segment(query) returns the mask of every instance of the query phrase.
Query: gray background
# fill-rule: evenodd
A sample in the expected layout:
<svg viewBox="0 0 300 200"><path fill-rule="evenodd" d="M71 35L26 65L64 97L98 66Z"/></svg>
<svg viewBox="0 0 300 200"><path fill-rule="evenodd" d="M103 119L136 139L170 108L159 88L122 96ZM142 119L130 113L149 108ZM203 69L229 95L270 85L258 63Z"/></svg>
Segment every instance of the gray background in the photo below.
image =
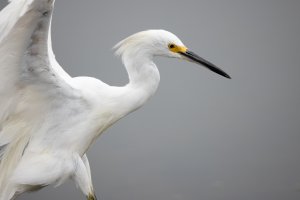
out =
<svg viewBox="0 0 300 200"><path fill-rule="evenodd" d="M127 83L127 75L119 59L114 56L111 47L120 40L135 32L152 28L162 28L175 33L190 49L219 66L232 76L233 80L228 80L194 64L166 58L157 58L156 62L161 72L161 82L159 90L146 106L117 123L104 134L88 152L96 192L99 199L106 200L264 200L300 200L300 77L300 0L187 0L181 1L167 0L129 0L123 1L75 0L69 1L57 0L53 24L53 42L55 52L60 63L72 76L85 75L93 76L113 85L123 85ZM58 188L48 187L36 193L23 195L19 200L85 199L69 180L68 182ZM5 0L1 0L1 8L6 4Z"/></svg>

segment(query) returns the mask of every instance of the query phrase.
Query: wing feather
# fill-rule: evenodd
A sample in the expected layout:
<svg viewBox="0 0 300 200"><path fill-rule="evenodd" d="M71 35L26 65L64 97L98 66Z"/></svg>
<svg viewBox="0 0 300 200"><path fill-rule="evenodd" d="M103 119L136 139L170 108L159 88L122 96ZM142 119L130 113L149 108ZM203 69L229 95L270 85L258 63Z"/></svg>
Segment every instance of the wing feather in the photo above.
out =
<svg viewBox="0 0 300 200"><path fill-rule="evenodd" d="M5 185L6 180L11 174L21 157L32 136L43 130L43 124L47 124L48 127L57 125L49 125L49 122L44 121L43 116L52 115L48 113L59 113L59 110L66 107L65 102L80 98L80 91L76 89L72 83L72 79L61 67L56 60L52 50L50 29L54 0L12 0L0 13L0 109L0 194L4 190L1 186ZM15 191L6 191L6 195L12 193Z"/></svg>
<svg viewBox="0 0 300 200"><path fill-rule="evenodd" d="M72 79L60 66L56 60L52 50L51 42L50 27L52 14L53 2L46 0L14 0L0 12L0 28L1 32L0 37L0 108L0 126L3 126L8 119L13 116L19 116L19 112L31 111L30 107L24 108L28 105L28 101L36 101L40 100L40 104L52 97L58 93L62 94L66 96L71 96L75 93L75 89L71 86ZM0 133L0 145L8 142L7 137L3 136L3 130ZM29 94L34 96L34 98L29 96ZM7 138L5 142L3 138Z"/></svg>

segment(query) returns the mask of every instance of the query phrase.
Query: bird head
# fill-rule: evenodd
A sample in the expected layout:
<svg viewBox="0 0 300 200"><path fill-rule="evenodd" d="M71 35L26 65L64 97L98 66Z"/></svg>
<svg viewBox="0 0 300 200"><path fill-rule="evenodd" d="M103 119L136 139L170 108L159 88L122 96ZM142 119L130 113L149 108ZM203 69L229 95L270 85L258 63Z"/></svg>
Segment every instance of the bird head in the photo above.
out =
<svg viewBox="0 0 300 200"><path fill-rule="evenodd" d="M230 79L231 78L229 75L212 63L204 59L188 49L182 42L179 38L170 32L163 30L146 30L148 31L143 31L132 35L118 43L114 48L116 49L116 54L122 57L127 55L131 56L146 55L149 57L154 56L162 56L181 59L189 61L203 66L218 74Z"/></svg>

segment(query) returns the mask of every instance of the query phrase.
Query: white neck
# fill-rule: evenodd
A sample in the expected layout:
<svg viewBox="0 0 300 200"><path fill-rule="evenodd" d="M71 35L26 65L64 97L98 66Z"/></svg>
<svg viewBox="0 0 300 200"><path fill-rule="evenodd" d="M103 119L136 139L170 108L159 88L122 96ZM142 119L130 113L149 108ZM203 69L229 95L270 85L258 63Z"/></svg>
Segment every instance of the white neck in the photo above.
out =
<svg viewBox="0 0 300 200"><path fill-rule="evenodd" d="M137 109L146 103L146 102L156 91L158 87L160 80L160 75L158 70L153 60L153 56L149 54L138 53L133 55L129 53L127 54L125 53L122 57L123 62L126 67L129 78L129 83L125 86L128 98L124 98L124 103L128 106L129 112L131 112Z"/></svg>

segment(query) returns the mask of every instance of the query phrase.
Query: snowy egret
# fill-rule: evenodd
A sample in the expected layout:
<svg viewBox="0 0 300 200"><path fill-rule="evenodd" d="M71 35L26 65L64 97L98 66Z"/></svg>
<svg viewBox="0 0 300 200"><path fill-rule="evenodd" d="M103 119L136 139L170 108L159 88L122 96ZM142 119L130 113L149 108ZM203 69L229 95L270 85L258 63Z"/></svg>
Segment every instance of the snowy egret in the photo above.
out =
<svg viewBox="0 0 300 200"><path fill-rule="evenodd" d="M200 64L225 77L230 78L227 74L217 67L188 50L174 34L163 30L150 30L137 33L123 40L115 46L116 54L121 57L129 76L129 83L123 87L110 86L94 78L88 77L80 77L72 78L62 69L56 60L52 50L50 29L54 0L13 0L1 11L0 18L0 108L0 200L11 200L23 192L35 190L51 184L59 185L71 177L89 200L95 199L89 164L86 153L89 147L98 136L115 122L143 105L155 92L158 86L160 78L159 72L153 61L153 56L164 56L187 60Z"/></svg>

